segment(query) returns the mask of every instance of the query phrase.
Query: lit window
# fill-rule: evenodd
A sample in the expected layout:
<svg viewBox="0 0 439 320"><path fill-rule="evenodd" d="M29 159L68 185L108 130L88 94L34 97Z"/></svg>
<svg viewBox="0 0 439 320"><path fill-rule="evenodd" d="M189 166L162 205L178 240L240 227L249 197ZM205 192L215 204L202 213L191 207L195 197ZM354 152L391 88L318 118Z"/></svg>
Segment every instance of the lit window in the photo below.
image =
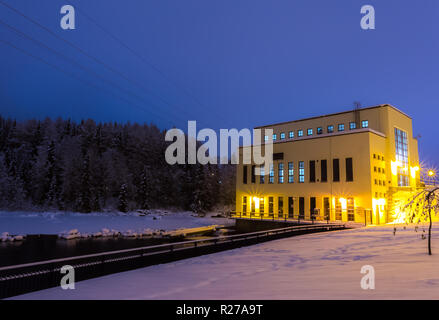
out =
<svg viewBox="0 0 439 320"><path fill-rule="evenodd" d="M307 132L308 137L309 136L313 135L313 129L308 129Z"/></svg>
<svg viewBox="0 0 439 320"><path fill-rule="evenodd" d="M284 183L284 165L283 163L279 163L278 166L278 182L280 183Z"/></svg>
<svg viewBox="0 0 439 320"><path fill-rule="evenodd" d="M289 131L289 136L290 140L292 138L294 138L294 132L293 131Z"/></svg>
<svg viewBox="0 0 439 320"><path fill-rule="evenodd" d="M368 128L368 120L363 120L362 123L362 128Z"/></svg>
<svg viewBox="0 0 439 320"><path fill-rule="evenodd" d="M264 137L264 141L268 141L268 136L266 134Z"/></svg>
<svg viewBox="0 0 439 320"><path fill-rule="evenodd" d="M264 165L261 165L260 168L260 184L264 184L265 182L265 169Z"/></svg>
<svg viewBox="0 0 439 320"><path fill-rule="evenodd" d="M288 183L293 183L294 181L294 171L293 162L288 162Z"/></svg>
<svg viewBox="0 0 439 320"><path fill-rule="evenodd" d="M277 138L277 135L275 134L273 134L273 140L274 142Z"/></svg>
<svg viewBox="0 0 439 320"><path fill-rule="evenodd" d="M408 167L408 144L407 133L395 127L395 149L396 161L399 161L401 164L397 171L397 176L398 186L409 186L409 173L407 169Z"/></svg>
<svg viewBox="0 0 439 320"><path fill-rule="evenodd" d="M354 122L350 122L349 129L350 127L350 130L356 129L356 123Z"/></svg>
<svg viewBox="0 0 439 320"><path fill-rule="evenodd" d="M318 127L317 130L317 134L322 134L323 132L323 131L322 127Z"/></svg>
<svg viewBox="0 0 439 320"><path fill-rule="evenodd" d="M339 124L338 127L338 131L344 131L345 129L345 128L344 124Z"/></svg>
<svg viewBox="0 0 439 320"><path fill-rule="evenodd" d="M274 183L274 168L273 163L270 164L269 173L269 182L270 184Z"/></svg>
<svg viewBox="0 0 439 320"><path fill-rule="evenodd" d="M303 130L298 130L298 136L301 137L303 136Z"/></svg>
<svg viewBox="0 0 439 320"><path fill-rule="evenodd" d="M305 181L304 176L305 176L304 161L299 161L299 183L303 183Z"/></svg>
<svg viewBox="0 0 439 320"><path fill-rule="evenodd" d="M285 133L282 132L280 135L280 139L285 139Z"/></svg>
<svg viewBox="0 0 439 320"><path fill-rule="evenodd" d="M334 126L333 125L329 125L327 128L327 132L330 133L334 132Z"/></svg>

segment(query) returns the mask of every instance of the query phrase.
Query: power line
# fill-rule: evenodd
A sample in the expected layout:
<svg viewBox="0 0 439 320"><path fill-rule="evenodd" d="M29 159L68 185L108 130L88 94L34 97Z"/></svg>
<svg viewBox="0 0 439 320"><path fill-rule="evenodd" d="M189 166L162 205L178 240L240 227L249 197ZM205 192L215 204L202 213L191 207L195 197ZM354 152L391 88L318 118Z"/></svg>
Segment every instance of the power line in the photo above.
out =
<svg viewBox="0 0 439 320"><path fill-rule="evenodd" d="M94 19L87 14L76 5L75 4L75 8L85 17L110 37L117 42L122 46L129 51L141 61L145 64L153 69L160 74L163 78L169 82L176 88L182 91L194 101L203 109L208 109L199 99L185 88L179 84L179 83L168 76L160 69L154 64L146 59L145 57L138 53L119 38L105 28L101 25ZM222 119L223 121L227 122L229 121L224 118L218 112L218 114Z"/></svg>
<svg viewBox="0 0 439 320"><path fill-rule="evenodd" d="M18 47L11 43L7 41L0 39L0 43L2 43L11 47L22 53L31 57L55 69L56 70L65 74L72 78L73 78L87 85L97 89L100 90L104 90L105 92L105 89L99 87L93 84L78 77L74 74L67 71L55 65L48 62L40 57L37 56L23 49ZM141 107L122 97L115 95L113 92L109 91L112 95L121 100L126 102L131 105L145 112L146 110ZM168 122L172 125L173 125L169 120L154 112L151 113L153 113L160 118Z"/></svg>
<svg viewBox="0 0 439 320"><path fill-rule="evenodd" d="M148 89L140 85L140 86L134 81L130 79L122 73L112 67L108 65L104 62L88 53L73 43L56 34L48 28L31 18L26 15L17 9L4 2L0 0L0 4L1 4L32 23L38 26L56 38L66 43L70 46L97 63L103 66L108 70L117 75L123 78L127 81L134 85L143 89L150 92L150 93L158 98L164 103L171 107L173 106L160 96L152 92ZM179 108L182 113L188 113L183 109Z"/></svg>
<svg viewBox="0 0 439 320"><path fill-rule="evenodd" d="M142 101L143 103L148 104L142 97L134 93L119 86L113 82L100 75L96 73L92 70L82 65L73 59L68 57L60 52L53 49L42 42L34 38L14 27L6 23L0 19L0 23L16 33L22 37L30 40L42 47L59 56L86 72L91 74L121 91L133 96ZM187 121L180 117L178 118L184 122Z"/></svg>

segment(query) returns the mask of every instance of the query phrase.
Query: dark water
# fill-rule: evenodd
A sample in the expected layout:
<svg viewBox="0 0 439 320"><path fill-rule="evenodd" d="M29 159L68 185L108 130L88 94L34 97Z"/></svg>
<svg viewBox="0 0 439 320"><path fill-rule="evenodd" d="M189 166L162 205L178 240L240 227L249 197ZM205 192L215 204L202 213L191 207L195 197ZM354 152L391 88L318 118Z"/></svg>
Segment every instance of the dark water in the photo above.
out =
<svg viewBox="0 0 439 320"><path fill-rule="evenodd" d="M114 238L98 238L78 239L66 240L57 238L57 236L47 235L31 236L20 242L0 242L0 267L47 260L102 252L126 249L160 244L174 242L183 240L182 238L170 239Z"/></svg>

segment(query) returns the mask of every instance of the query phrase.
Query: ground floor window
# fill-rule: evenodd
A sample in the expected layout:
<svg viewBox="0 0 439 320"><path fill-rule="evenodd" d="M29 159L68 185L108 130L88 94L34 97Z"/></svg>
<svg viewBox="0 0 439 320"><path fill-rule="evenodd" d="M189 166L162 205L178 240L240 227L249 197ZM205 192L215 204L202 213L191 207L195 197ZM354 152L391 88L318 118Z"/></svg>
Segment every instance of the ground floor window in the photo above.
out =
<svg viewBox="0 0 439 320"><path fill-rule="evenodd" d="M269 213L273 213L274 211L274 202L273 197L269 197Z"/></svg>
<svg viewBox="0 0 439 320"><path fill-rule="evenodd" d="M278 200L278 214L282 216L283 216L283 197L279 197Z"/></svg>
<svg viewBox="0 0 439 320"><path fill-rule="evenodd" d="M242 202L242 212L245 216L246 215L247 209L247 196L244 196Z"/></svg>
<svg viewBox="0 0 439 320"><path fill-rule="evenodd" d="M350 197L351 198L347 198L347 217L348 221L355 221L355 215L354 202L354 198Z"/></svg>
<svg viewBox="0 0 439 320"><path fill-rule="evenodd" d="M342 206L340 201L338 200L340 199L336 199L335 212L335 220L342 220Z"/></svg>
<svg viewBox="0 0 439 320"><path fill-rule="evenodd" d="M259 205L260 213L261 213L263 214L265 209L264 206L264 198L262 198L264 197L260 198Z"/></svg>
<svg viewBox="0 0 439 320"><path fill-rule="evenodd" d="M329 197L325 197L323 203L324 214L324 218L325 220L329 220L330 218L330 202Z"/></svg>

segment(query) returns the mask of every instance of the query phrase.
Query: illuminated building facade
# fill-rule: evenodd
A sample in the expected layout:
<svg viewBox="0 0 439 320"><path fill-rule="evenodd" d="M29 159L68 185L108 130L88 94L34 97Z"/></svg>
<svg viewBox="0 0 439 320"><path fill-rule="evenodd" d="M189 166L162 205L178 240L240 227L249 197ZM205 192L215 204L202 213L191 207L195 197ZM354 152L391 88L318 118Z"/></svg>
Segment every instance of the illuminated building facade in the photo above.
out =
<svg viewBox="0 0 439 320"><path fill-rule="evenodd" d="M240 163L237 167L236 196L236 212L245 217L300 219L310 220L313 214L317 220L352 221L370 224L381 224L391 222L398 218L398 206L421 187L417 139L413 138L412 119L396 108L388 104L258 127L262 130L263 143L273 139L273 162L268 168ZM270 137L264 134L266 129L272 129L274 134ZM242 160L242 147L239 154Z"/></svg>

